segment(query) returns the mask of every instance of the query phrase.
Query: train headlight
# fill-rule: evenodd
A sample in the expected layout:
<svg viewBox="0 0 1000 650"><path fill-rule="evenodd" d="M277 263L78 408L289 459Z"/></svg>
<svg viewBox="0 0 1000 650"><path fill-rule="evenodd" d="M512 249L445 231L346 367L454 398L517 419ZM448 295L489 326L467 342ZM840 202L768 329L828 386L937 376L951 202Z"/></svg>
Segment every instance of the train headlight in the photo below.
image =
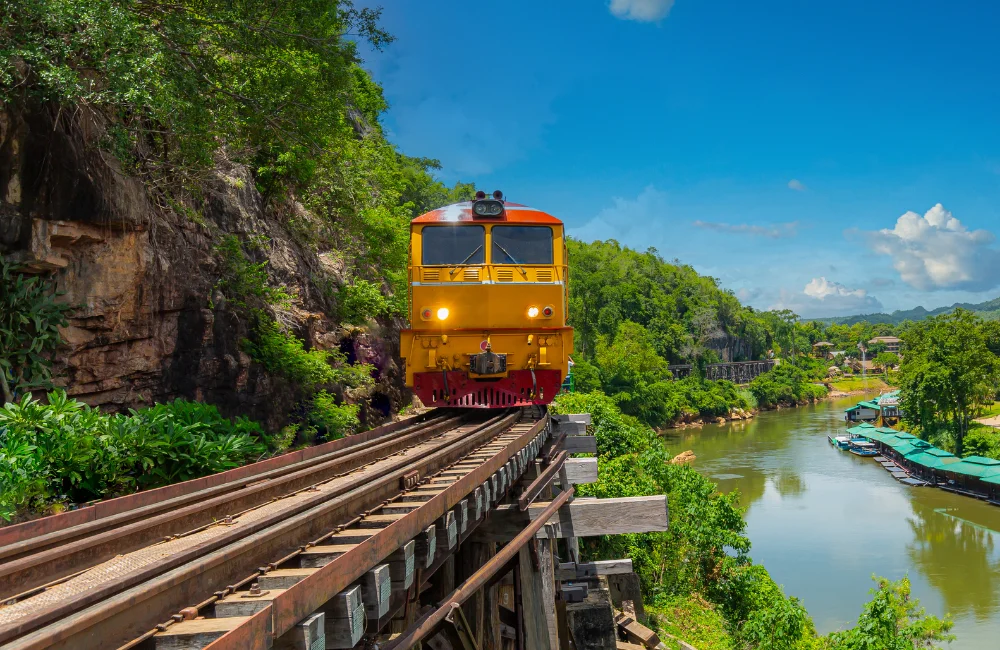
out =
<svg viewBox="0 0 1000 650"><path fill-rule="evenodd" d="M534 318L538 316L539 314L539 310L536 306L532 306L528 308L527 314L529 318Z"/></svg>
<svg viewBox="0 0 1000 650"><path fill-rule="evenodd" d="M473 217L501 217L504 213L504 205L502 201L491 199L482 199L474 202L472 206Z"/></svg>
<svg viewBox="0 0 1000 650"><path fill-rule="evenodd" d="M446 320L449 316L450 313L447 307L442 307L437 310L436 314L438 319L442 321Z"/></svg>

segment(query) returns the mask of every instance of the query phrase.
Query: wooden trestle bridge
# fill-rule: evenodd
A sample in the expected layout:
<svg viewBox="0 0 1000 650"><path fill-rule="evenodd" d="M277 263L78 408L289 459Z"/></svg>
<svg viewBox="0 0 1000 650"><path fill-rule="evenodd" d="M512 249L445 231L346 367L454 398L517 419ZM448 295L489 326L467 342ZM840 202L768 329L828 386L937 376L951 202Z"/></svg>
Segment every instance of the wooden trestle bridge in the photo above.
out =
<svg viewBox="0 0 1000 650"><path fill-rule="evenodd" d="M774 368L779 362L773 359L765 360L710 364L706 366L706 379L713 380L728 380L738 384L744 384L748 383L758 376ZM690 376L694 367L690 364L679 364L667 366L675 379L680 379Z"/></svg>
<svg viewBox="0 0 1000 650"><path fill-rule="evenodd" d="M437 410L353 436L200 479L95 504L80 509L0 529L0 644L5 650L55 648L79 650L304 650L424 647L439 650L553 650L568 642L575 648L615 647L617 636L653 650L660 643L639 621L643 605L630 560L579 563L577 539L588 536L667 530L666 496L613 499L574 499L574 485L597 481L596 440L587 433L589 415L549 416L542 408L516 408L488 411Z"/></svg>

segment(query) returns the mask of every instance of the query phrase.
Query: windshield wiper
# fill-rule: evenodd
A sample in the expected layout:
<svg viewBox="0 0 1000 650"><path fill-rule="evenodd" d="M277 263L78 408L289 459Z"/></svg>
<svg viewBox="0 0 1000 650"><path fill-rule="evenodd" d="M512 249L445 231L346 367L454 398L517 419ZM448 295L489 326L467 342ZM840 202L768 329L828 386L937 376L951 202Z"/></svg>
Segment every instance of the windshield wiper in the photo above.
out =
<svg viewBox="0 0 1000 650"><path fill-rule="evenodd" d="M464 259L454 268L450 271L449 276L452 277L458 270L457 266L461 266L466 264L479 250L483 248L483 244L481 244L475 249Z"/></svg>
<svg viewBox="0 0 1000 650"><path fill-rule="evenodd" d="M520 262L518 262L514 256L509 253L502 245L495 241L494 240L494 245L498 247L511 261L514 264L518 266L518 270L524 275L527 276L526 270L522 267Z"/></svg>

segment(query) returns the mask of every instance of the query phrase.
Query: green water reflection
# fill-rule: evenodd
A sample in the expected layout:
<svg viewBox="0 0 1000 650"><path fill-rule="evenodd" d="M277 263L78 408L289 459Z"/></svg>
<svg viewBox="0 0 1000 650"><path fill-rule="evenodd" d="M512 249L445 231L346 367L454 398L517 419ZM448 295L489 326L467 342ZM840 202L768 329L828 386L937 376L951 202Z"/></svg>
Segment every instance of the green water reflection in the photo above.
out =
<svg viewBox="0 0 1000 650"><path fill-rule="evenodd" d="M908 573L916 595L931 613L952 613L958 638L952 649L1000 648L1000 552L996 549L1000 530L1000 508L931 488L908 488L896 482L877 463L837 450L827 443L826 435L843 431L842 409L857 401L853 399L766 413L751 421L672 432L664 438L673 453L691 449L697 456L696 467L718 482L721 490L738 489L747 512L748 531L753 544L752 553L790 593L803 599L821 632L843 628L853 623L867 597L872 573L897 578Z"/></svg>

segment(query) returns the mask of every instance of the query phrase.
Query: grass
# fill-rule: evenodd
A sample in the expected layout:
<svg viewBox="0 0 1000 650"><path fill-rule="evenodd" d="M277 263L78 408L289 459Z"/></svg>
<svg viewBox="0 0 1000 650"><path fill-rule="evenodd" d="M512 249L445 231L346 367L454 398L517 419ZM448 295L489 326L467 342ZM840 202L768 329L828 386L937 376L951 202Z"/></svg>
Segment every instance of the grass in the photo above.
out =
<svg viewBox="0 0 1000 650"><path fill-rule="evenodd" d="M734 643L727 629L725 619L712 604L703 599L697 593L684 597L674 597L655 606L647 606L646 610L651 619L653 627L684 641L701 650L732 650ZM665 635L660 637L668 648L680 647Z"/></svg>
<svg viewBox="0 0 1000 650"><path fill-rule="evenodd" d="M1000 415L1000 401L984 406L977 414L976 417L981 418L992 417Z"/></svg>
<svg viewBox="0 0 1000 650"><path fill-rule="evenodd" d="M834 380L830 382L831 389L835 391L846 392L854 392L866 390L866 382L867 384L867 389L872 391L879 390L885 390L893 388L886 383L882 377L869 377L865 380L860 377L851 377Z"/></svg>

